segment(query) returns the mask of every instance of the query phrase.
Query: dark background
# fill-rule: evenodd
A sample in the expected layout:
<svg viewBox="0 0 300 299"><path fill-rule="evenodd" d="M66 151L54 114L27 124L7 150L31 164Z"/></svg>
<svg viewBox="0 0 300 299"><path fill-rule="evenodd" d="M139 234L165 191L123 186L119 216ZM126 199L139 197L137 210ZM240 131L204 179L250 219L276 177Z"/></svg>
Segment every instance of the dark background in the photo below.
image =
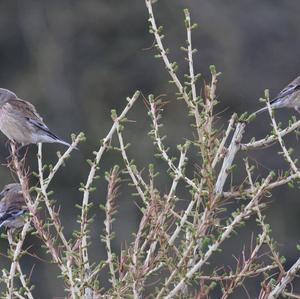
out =
<svg viewBox="0 0 300 299"><path fill-rule="evenodd" d="M146 96L150 93L156 95L167 94L166 99L171 102L164 112L168 145L174 147L192 134L189 127L184 104L175 100L174 90L168 83L169 78L161 61L154 58L153 38L148 32L147 13L143 0L114 1L33 1L0 1L0 86L14 91L21 98L29 100L35 105L49 127L62 138L68 141L72 132L85 131L87 141L59 173L50 187L56 191L54 197L61 206L63 223L68 234L77 226L75 203L81 203L82 194L78 191L79 183L86 180L89 168L85 161L99 145L99 140L105 136L111 125L110 110L115 107L119 112L126 104L125 98L139 88ZM216 109L220 114L220 123L225 122L233 112L253 111L263 105L257 101L267 87L273 96L299 74L300 1L258 0L229 1L213 0L167 0L154 5L158 23L164 25L165 43L171 50L170 58L180 64L180 74L186 70L185 54L178 49L185 43L185 29L183 19L183 8L189 7L193 21L199 24L199 28L193 32L193 42L198 51L195 57L195 69L209 79L209 65L214 64L223 74L220 78L217 92L220 103ZM267 221L273 226L273 236L279 243L281 251L287 258L287 267L294 262L298 255L295 245L299 243L300 205L299 191L282 187L275 192L267 211ZM142 170L149 162L156 162L160 171L165 172L164 166L153 158L154 149L147 135L150 127L144 103L140 100L128 116L137 122L129 125L124 137L133 144L129 152ZM124 243L129 243L136 228L140 215L128 188L123 187L119 201L119 212L115 226L117 236L113 243L117 254ZM103 173L121 160L117 154L108 154L100 166L101 180L96 183L98 190L93 196L95 221L92 228L92 239L91 258L97 259L104 254L104 247L98 239L103 228L103 214L97 206L105 201L106 186ZM63 296L62 286L53 272L55 267L34 259L24 258L24 268L27 274L35 263L31 281L36 285L36 298L50 298ZM278 170L286 167L284 160L275 154L279 148L274 146L270 149L249 153L251 160L259 165L263 175L270 169ZM247 128L246 140L251 136L262 137L270 130L267 115L262 115ZM47 162L55 161L56 150L63 150L63 146L50 144L44 146ZM13 180L6 166L1 166L0 171L1 186ZM5 143L6 138L1 134L0 158L4 163L8 153ZM36 169L35 146L31 146L29 153L31 169ZM285 121L296 112L284 110L277 112L278 118ZM169 181L163 173L158 184L162 191L167 190ZM293 136L288 138L289 145L296 146L295 156L299 156L299 141ZM39 243L30 238L25 245L32 245L38 250ZM1 252L5 252L6 243L3 239L0 243ZM235 240L236 249L242 246L241 241ZM0 258L0 266L6 264L6 259Z"/></svg>

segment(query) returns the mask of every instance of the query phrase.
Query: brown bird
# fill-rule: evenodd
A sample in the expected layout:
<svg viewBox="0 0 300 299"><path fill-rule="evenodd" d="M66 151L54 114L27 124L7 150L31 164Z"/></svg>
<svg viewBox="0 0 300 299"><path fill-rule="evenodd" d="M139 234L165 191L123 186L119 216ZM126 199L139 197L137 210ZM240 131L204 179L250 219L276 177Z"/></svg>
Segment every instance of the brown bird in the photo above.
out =
<svg viewBox="0 0 300 299"><path fill-rule="evenodd" d="M49 129L45 124L33 105L27 101L21 99L16 96L16 94L6 89L0 88L0 129L9 139L25 146L29 144L46 143L60 143L70 147L70 144L64 141L54 134Z"/></svg>
<svg viewBox="0 0 300 299"><path fill-rule="evenodd" d="M270 104L272 108L294 108L299 114L300 112L300 76L298 76L298 77L285 87L275 98L270 101ZM267 110L269 108L265 107L255 112L255 114L259 114Z"/></svg>
<svg viewBox="0 0 300 299"><path fill-rule="evenodd" d="M4 226L10 228L17 228L23 226L25 222L24 219L24 215L28 210L23 196L22 189L21 185L17 183L13 183L5 186L0 194L1 199L0 204L0 227Z"/></svg>

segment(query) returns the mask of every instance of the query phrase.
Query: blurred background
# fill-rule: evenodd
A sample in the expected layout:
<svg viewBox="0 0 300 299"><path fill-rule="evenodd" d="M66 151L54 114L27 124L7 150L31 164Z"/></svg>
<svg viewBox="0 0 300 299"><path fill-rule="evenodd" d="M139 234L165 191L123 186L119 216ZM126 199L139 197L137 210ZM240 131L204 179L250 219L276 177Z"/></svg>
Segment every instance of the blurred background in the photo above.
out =
<svg viewBox="0 0 300 299"><path fill-rule="evenodd" d="M145 94L166 95L165 99L173 102L165 107L164 119L168 145L172 147L192 136L184 104L174 98L174 89L168 83L169 78L161 61L154 58L153 39L148 32L147 14L144 2L139 0L115 1L94 0L84 1L57 0L47 1L15 1L1 0L0 5L0 86L13 90L19 97L33 102L52 131L68 142L71 133L85 132L87 140L60 171L51 186L55 193L54 197L61 206L64 226L69 235L77 225L76 220L77 211L74 205L81 202L82 194L78 191L79 183L86 180L89 168L85 161L99 145L99 140L105 136L111 125L110 110L116 108L119 113L125 105L125 99L139 89ZM209 79L209 65L214 64L221 73L217 92L220 103L217 107L221 124L227 120L233 112L254 111L263 105L258 100L263 94L264 89L269 88L272 97L299 74L300 32L300 5L299 1L259 0L232 1L210 0L168 0L159 2L155 8L158 23L164 26L165 42L170 51L170 58L180 63L179 74L185 73L186 67L185 55L179 48L186 42L183 9L189 7L193 21L199 24L199 28L193 32L193 43L198 52L195 56L195 69ZM279 243L281 251L287 258L287 267L293 263L298 255L295 244L300 243L300 192L283 187L274 192L267 214L267 220L273 228L273 236ZM142 170L150 162L154 162L162 173L159 185L162 191L167 190L169 181L164 174L165 169L161 162L153 158L154 149L147 133L150 127L144 102L140 100L128 116L137 123L127 125L125 139L133 144L129 152ZM118 201L119 211L115 224L116 238L113 243L114 249L118 254L122 245L130 243L140 217L130 190L124 186ZM36 286L35 293L38 298L48 298L63 297L63 288L55 275L55 267L26 256L22 263L27 273L33 268L31 280ZM122 160L112 153L107 155L100 167L101 179L95 184L98 189L93 195L95 221L92 228L91 258L96 260L104 254L104 246L99 242L103 227L103 214L97 206L105 201L106 184L103 173ZM263 175L270 169L280 170L286 167L285 162L276 155L278 147L274 146L269 149L249 153L251 161L260 166ZM254 135L258 140L269 131L269 121L265 115L260 115L247 129L244 142ZM56 151L64 149L61 145L50 144L43 146L48 164L56 160ZM14 180L4 164L0 169L1 186ZM3 164L9 153L5 144L6 138L0 134L0 157ZM36 146L30 146L29 153L31 170L36 169ZM296 112L288 110L277 111L277 118L285 122ZM287 143L296 147L295 157L300 155L299 142L295 136L288 136ZM26 245L32 246L31 251L36 253L40 244L37 240L29 238ZM6 253L6 241L0 240L1 253ZM0 257L0 268L7 264L7 259ZM248 286L254 295L257 286L253 285ZM237 250L243 245L240 240L236 240Z"/></svg>

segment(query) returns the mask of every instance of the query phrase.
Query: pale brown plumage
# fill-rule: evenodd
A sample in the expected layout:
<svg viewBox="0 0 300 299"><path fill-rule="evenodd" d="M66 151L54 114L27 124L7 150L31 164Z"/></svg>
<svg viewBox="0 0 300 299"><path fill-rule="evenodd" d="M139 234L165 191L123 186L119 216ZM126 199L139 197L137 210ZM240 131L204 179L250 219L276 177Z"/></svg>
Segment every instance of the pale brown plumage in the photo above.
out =
<svg viewBox="0 0 300 299"><path fill-rule="evenodd" d="M62 140L49 130L49 129L45 124L33 105L28 102L18 98L14 93L8 90L0 88L0 129L9 139L14 141L23 145L42 143L46 142L51 143L60 143L70 147L70 144Z"/></svg>
<svg viewBox="0 0 300 299"><path fill-rule="evenodd" d="M16 228L20 227L24 225L24 215L28 210L23 196L22 189L21 185L17 183L13 183L5 186L0 194L2 198L0 202L0 227L4 226L10 228Z"/></svg>
<svg viewBox="0 0 300 299"><path fill-rule="evenodd" d="M270 102L272 108L294 108L299 114L300 112L300 76L299 76L295 79L289 84L273 99ZM256 114L260 114L268 109L269 108L265 107L255 112Z"/></svg>

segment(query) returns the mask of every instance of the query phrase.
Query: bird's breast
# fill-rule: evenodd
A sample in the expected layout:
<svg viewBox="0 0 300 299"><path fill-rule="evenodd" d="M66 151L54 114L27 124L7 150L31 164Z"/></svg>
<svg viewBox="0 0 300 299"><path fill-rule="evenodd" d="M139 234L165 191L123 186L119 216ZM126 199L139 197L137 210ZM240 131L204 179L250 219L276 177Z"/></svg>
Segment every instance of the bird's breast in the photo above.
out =
<svg viewBox="0 0 300 299"><path fill-rule="evenodd" d="M29 143L30 139L31 136L28 136L28 126L25 118L19 117L21 116L17 114L12 111L10 111L4 107L3 106L0 110L0 129L3 133L3 134L7 136L8 139L16 141L18 143L25 144Z"/></svg>

